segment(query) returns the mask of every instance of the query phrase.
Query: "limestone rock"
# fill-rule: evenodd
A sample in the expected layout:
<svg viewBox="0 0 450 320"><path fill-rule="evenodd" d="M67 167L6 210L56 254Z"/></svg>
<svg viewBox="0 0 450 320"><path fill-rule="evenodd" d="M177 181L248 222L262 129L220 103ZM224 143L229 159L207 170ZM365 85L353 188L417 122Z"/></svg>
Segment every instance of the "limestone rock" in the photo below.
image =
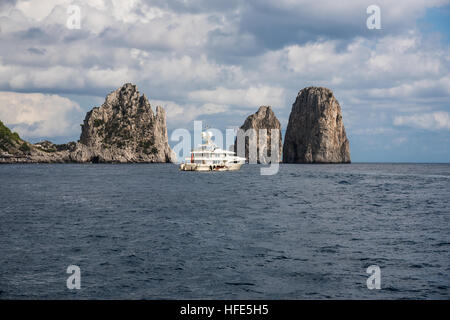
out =
<svg viewBox="0 0 450 320"><path fill-rule="evenodd" d="M25 163L34 162L34 157L38 157L44 162L48 162L51 157L46 157L44 152L40 151L38 148L20 138L20 137L17 133L13 132L0 121L0 163Z"/></svg>
<svg viewBox="0 0 450 320"><path fill-rule="evenodd" d="M288 163L350 163L350 149L343 122L341 108L332 91L326 88L320 87L308 87L300 90L292 108L284 141L283 150L283 162Z"/></svg>
<svg viewBox="0 0 450 320"><path fill-rule="evenodd" d="M86 114L80 139L75 151L71 152L70 157L74 162L174 162L176 158L168 143L165 112L161 106L156 106L156 115L153 111L148 100L145 95L140 95L135 85L128 83L107 96L102 106L94 108Z"/></svg>
<svg viewBox="0 0 450 320"><path fill-rule="evenodd" d="M249 162L249 156L250 144L256 145L256 160L257 163L268 163L271 161L272 135L271 129L277 130L278 134L278 153L276 162L280 162L282 149L281 126L279 121L272 110L270 106L261 106L257 112L247 117L243 125L240 127L244 132L250 129L254 129L256 135L253 139L250 137L245 139L245 157ZM267 129L266 134L267 138L265 143L260 144L259 129ZM234 146L234 151L239 153L239 141L237 137ZM238 156L244 156L243 154Z"/></svg>

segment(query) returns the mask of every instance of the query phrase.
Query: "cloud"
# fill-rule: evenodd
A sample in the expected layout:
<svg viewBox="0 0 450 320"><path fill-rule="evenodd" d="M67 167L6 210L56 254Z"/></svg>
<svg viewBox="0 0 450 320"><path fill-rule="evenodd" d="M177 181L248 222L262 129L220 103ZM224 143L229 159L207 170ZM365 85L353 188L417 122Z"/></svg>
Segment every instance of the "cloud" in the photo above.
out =
<svg viewBox="0 0 450 320"><path fill-rule="evenodd" d="M56 95L49 95L37 93L28 94L12 92L0 92L0 119L14 131L18 132L24 139L34 138L68 136L80 133L80 122L83 113L79 105L75 102L67 98Z"/></svg>
<svg viewBox="0 0 450 320"><path fill-rule="evenodd" d="M408 115L410 116L399 116L395 117L394 121L394 125L399 126L408 126L422 129L431 130L450 130L450 113L442 111L440 112L427 113Z"/></svg>
<svg viewBox="0 0 450 320"><path fill-rule="evenodd" d="M230 89L221 87L211 90L201 90L190 92L188 96L191 99L195 101L202 101L211 103L214 102L222 104L228 104L239 106L256 108L262 105L269 105L275 107L283 107L285 100L284 89L279 87L261 86L252 86L246 89Z"/></svg>
<svg viewBox="0 0 450 320"><path fill-rule="evenodd" d="M392 134L397 132L392 128L390 127L375 127L371 128L361 128L353 131L359 135L379 135Z"/></svg>
<svg viewBox="0 0 450 320"><path fill-rule="evenodd" d="M423 98L427 97L432 98L437 98L446 97L450 96L450 76L443 76L445 77L440 77L408 82L400 85L387 88L379 88L368 90L370 97L377 98L381 97L390 99L395 98Z"/></svg>
<svg viewBox="0 0 450 320"><path fill-rule="evenodd" d="M67 7L73 1L65 0L51 0L34 11L30 1L18 1L15 8L0 13L0 23L3 32L0 53L0 89L60 93L85 93L101 95L127 81L136 83L158 99L179 101L191 97L198 97L199 91L205 90L212 91L219 87L230 90L254 87L285 87L285 95L293 95L304 85L323 85L335 88L368 88L376 90L364 93L375 97L378 89L382 90L411 85L411 81L433 81L449 73L448 48L440 48L425 42L408 20L414 21L427 7L439 5L440 1L417 1L381 2L383 20L398 17L398 23L404 26L399 29L385 27L389 32L378 33L376 37L365 28L365 2L351 1L339 5L325 1L283 1L274 3L270 1L234 1L224 4L219 1L197 1L132 1L125 4L120 1L75 1L82 9L82 30L66 29ZM265 34L262 30L244 27L262 14L271 20L264 20L265 28L276 30ZM339 25L350 23L352 32L347 35L340 30L340 36L326 34L340 29ZM309 35L306 41L298 41L296 31L307 28ZM282 42L274 47L259 38L265 37ZM284 103L283 99L274 99L260 104ZM353 24L364 27L363 35ZM248 106L249 101L243 100L242 105ZM291 30L290 22L296 25Z"/></svg>
<svg viewBox="0 0 450 320"><path fill-rule="evenodd" d="M259 71L277 78L285 78L292 84L291 77L300 77L304 80L311 82L320 82L333 87L349 87L353 86L371 88L387 88L414 81L433 80L443 77L450 68L450 62L447 57L447 51L445 47L441 47L437 44L431 45L426 43L418 32L412 31L406 34L383 37L376 40L371 40L358 37L344 45L336 40L319 40L301 45L292 45L279 50L269 52L258 58Z"/></svg>
<svg viewBox="0 0 450 320"><path fill-rule="evenodd" d="M163 107L166 110L167 124L170 129L189 124L191 122L194 120L200 120L202 116L209 115L224 113L229 111L229 107L225 105L222 105L214 103L206 103L202 105L197 106L190 104L186 104L182 105L178 104L173 101L150 100L151 105L156 106L158 105Z"/></svg>
<svg viewBox="0 0 450 320"><path fill-rule="evenodd" d="M370 38L375 38L380 34L384 35L397 34L416 28L416 21L428 8L445 4L446 0L402 0L398 1L378 0L376 4L381 8L381 18L382 30L374 33L366 28L366 20L368 16L366 10L368 6L374 4L373 0L331 1L326 0L308 1L283 0L279 1L263 0L249 0L240 8L241 12L239 33L247 33L252 35L262 48L274 50L295 44L302 44L319 39L350 40L359 36Z"/></svg>

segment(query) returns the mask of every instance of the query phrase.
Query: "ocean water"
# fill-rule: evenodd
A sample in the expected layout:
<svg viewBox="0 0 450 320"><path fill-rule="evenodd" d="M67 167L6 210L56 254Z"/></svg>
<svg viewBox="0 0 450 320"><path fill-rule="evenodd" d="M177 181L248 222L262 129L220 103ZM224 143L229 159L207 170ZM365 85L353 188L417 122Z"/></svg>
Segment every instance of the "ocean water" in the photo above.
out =
<svg viewBox="0 0 450 320"><path fill-rule="evenodd" d="M281 165L278 175L260 176L260 165L245 165L239 172L216 172L210 173L180 172L174 164L105 165L104 164L0 165L0 299L331 299L450 299L450 164ZM78 265L81 270L81 290L69 290L66 286L68 265ZM369 265L379 265L381 272L381 290L369 290L365 282L370 275L365 272Z"/></svg>

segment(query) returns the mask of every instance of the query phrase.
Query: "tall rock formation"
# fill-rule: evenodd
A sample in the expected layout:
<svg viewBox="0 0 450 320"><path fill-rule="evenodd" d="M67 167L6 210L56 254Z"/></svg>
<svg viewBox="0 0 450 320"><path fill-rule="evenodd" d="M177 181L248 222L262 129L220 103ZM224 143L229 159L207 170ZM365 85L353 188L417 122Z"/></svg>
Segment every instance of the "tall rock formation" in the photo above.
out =
<svg viewBox="0 0 450 320"><path fill-rule="evenodd" d="M244 132L250 129L254 129L255 135L252 140L251 137L245 138L245 149L245 156L248 162L249 156L250 144L253 144L256 150L255 159L257 163L268 163L272 160L276 159L278 163L281 161L282 145L281 130L281 126L279 121L272 110L270 106L261 106L257 112L247 117L244 123L240 128ZM274 129L278 131L278 155L272 159L272 135L271 130ZM266 135L267 137L266 142L261 145L259 142L259 129L266 129ZM235 152L239 152L239 139L237 138L234 145Z"/></svg>
<svg viewBox="0 0 450 320"><path fill-rule="evenodd" d="M340 105L334 96L332 91L326 88L320 87L308 87L300 90L292 108L284 141L283 150L283 163L351 163L350 156L349 142L346 136Z"/></svg>
<svg viewBox="0 0 450 320"><path fill-rule="evenodd" d="M161 106L156 106L156 115L152 110L149 102L145 95L140 95L135 85L128 83L107 95L104 103L100 107L96 107L86 114L80 139L75 151L70 154L71 159L78 162L175 162L175 156L168 143L165 112Z"/></svg>

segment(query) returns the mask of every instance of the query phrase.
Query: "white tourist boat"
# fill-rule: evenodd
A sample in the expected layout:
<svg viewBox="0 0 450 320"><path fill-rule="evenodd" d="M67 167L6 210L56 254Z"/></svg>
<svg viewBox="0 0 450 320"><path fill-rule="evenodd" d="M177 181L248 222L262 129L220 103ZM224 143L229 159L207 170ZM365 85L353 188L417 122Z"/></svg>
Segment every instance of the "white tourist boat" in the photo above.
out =
<svg viewBox="0 0 450 320"><path fill-rule="evenodd" d="M244 163L246 159L241 157L236 156L235 152L224 150L219 148L211 141L212 133L207 131L202 133L202 139L206 143L200 144L198 148L191 151L190 158L185 158L185 162L180 164L180 170L185 171L234 171L239 170Z"/></svg>

